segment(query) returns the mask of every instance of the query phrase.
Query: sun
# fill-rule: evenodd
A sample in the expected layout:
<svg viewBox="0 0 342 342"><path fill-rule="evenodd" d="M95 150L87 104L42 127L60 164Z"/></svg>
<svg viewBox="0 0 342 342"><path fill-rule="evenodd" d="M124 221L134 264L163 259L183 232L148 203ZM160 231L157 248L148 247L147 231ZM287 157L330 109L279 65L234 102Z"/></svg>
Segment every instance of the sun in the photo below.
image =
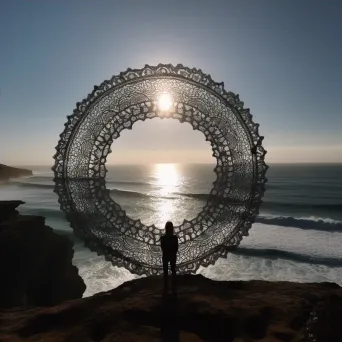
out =
<svg viewBox="0 0 342 342"><path fill-rule="evenodd" d="M172 97L169 93L163 93L159 96L158 100L158 104L159 110L163 111L167 111L170 110L171 107L173 102Z"/></svg>

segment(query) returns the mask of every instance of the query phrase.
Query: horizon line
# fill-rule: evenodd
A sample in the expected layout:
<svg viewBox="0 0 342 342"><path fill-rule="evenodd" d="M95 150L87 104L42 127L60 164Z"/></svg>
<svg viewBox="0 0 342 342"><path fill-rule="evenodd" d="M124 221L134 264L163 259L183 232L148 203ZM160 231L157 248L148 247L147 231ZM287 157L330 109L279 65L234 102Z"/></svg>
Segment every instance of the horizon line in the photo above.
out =
<svg viewBox="0 0 342 342"><path fill-rule="evenodd" d="M147 163L106 163L105 166L148 166L158 164L168 164L189 165L216 165L216 162L185 162L187 163L181 162L151 162ZM286 162L269 162L265 161L266 165L342 165L342 162ZM13 167L48 167L52 168L54 164L4 164L0 163L0 164Z"/></svg>

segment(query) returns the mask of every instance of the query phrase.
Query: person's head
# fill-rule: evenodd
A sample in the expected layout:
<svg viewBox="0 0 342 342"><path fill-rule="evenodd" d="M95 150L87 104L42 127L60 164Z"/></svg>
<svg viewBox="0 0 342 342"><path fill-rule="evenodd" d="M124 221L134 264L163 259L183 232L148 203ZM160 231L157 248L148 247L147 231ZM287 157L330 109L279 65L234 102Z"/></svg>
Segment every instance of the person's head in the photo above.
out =
<svg viewBox="0 0 342 342"><path fill-rule="evenodd" d="M169 221L165 224L165 231L167 235L173 235L174 230L173 223Z"/></svg>

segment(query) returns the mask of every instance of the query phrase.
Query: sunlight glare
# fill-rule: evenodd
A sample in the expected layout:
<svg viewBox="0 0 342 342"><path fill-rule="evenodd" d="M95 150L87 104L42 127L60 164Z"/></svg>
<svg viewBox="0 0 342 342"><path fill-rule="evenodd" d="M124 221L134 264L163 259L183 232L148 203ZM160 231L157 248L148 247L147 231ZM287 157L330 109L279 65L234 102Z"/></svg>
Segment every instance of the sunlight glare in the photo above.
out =
<svg viewBox="0 0 342 342"><path fill-rule="evenodd" d="M160 189L159 194L163 195L167 195L175 191L177 188L180 182L180 176L176 166L176 164L168 163L162 163L160 164L155 164L155 170L154 174L156 179L156 185L161 188Z"/></svg>
<svg viewBox="0 0 342 342"><path fill-rule="evenodd" d="M168 93L164 93L160 95L158 99L158 106L161 111L166 111L170 110L170 109L172 105L172 98L170 94Z"/></svg>
<svg viewBox="0 0 342 342"><path fill-rule="evenodd" d="M160 163L154 165L153 176L155 180L154 186L155 184L158 189L153 195L159 197L158 204L158 214L157 221L161 223L160 228L162 229L166 221L174 218L175 212L177 209L177 205L174 201L174 193L179 191L179 188L182 184L182 178L177 168L177 164L169 163Z"/></svg>

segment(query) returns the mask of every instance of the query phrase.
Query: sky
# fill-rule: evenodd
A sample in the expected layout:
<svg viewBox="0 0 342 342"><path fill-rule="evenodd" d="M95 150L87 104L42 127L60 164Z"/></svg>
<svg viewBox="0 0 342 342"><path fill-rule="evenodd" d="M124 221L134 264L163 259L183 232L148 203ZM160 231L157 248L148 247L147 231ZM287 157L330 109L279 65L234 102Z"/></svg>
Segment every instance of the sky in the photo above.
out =
<svg viewBox="0 0 342 342"><path fill-rule="evenodd" d="M74 107L97 85L128 68L141 68L146 64L171 63L200 68L218 82L224 81L226 90L238 93L260 126L260 133L265 136L264 145L268 153L265 160L269 163L316 162L342 162L342 2L337 0L326 1L304 0L235 0L130 1L48 0L0 0L0 163L12 165L52 165L56 146L68 115L72 114ZM199 132L194 132L189 125L172 120L153 119L136 125L132 131L125 131L113 145L108 163L161 162L212 162L210 146Z"/></svg>

